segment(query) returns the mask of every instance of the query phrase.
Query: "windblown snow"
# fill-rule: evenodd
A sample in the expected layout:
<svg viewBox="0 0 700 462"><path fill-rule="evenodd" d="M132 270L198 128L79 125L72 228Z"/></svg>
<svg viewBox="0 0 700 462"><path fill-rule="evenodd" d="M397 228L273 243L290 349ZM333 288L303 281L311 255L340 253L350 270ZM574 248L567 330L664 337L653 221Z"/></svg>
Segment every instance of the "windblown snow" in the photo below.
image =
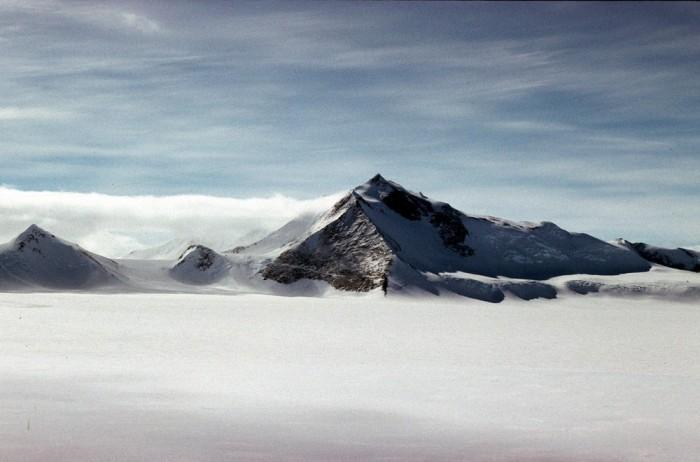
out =
<svg viewBox="0 0 700 462"><path fill-rule="evenodd" d="M494 306L467 299L375 297L372 303L343 291L344 297L324 298L195 294L0 294L0 459L4 462L91 462L95 461L260 462L394 461L411 462L694 462L700 452L700 335L700 310L695 302L567 293L555 302L507 300Z"/></svg>

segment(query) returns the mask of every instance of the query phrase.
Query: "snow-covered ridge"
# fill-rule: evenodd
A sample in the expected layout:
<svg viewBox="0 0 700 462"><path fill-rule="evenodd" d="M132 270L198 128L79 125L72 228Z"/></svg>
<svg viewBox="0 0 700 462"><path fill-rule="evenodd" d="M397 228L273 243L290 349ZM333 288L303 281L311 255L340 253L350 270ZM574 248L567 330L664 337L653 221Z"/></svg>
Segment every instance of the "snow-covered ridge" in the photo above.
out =
<svg viewBox="0 0 700 462"><path fill-rule="evenodd" d="M630 242L623 239L617 239L617 244L621 246L626 247L634 251L647 260L653 263L677 269L696 272L700 272L700 252L689 249L681 248L672 249L659 247L639 242L635 243Z"/></svg>
<svg viewBox="0 0 700 462"><path fill-rule="evenodd" d="M347 193L325 212L301 215L255 243L221 252L197 241L172 241L136 258L109 260L61 239L34 225L0 248L0 290L104 290L164 292L250 293L316 296L368 292L393 296L458 296L498 303L508 297L525 299L558 297L564 294L646 295L700 299L700 280L686 272L669 269L660 273L658 263L685 269L694 267L681 258L698 256L685 248L672 251L645 246L643 253L639 244L607 243L588 235L569 232L550 222L516 222L488 216L469 215L377 175Z"/></svg>
<svg viewBox="0 0 700 462"><path fill-rule="evenodd" d="M172 239L164 244L142 249L134 250L129 253L123 258L139 260L175 260L190 247L199 243L198 239Z"/></svg>
<svg viewBox="0 0 700 462"><path fill-rule="evenodd" d="M306 278L324 280L337 288L348 290L369 290L381 287L387 290L400 290L408 286L430 286L432 275L459 272L492 277L504 277L540 280L566 274L617 274L649 270L650 265L634 252L605 242L585 234L570 233L549 222L537 223L515 223L506 220L469 216L442 202L432 200L422 194L410 192L398 184L377 175L365 183L355 188L313 224L306 227L308 232L285 243L283 252L261 272L264 277L286 283Z"/></svg>

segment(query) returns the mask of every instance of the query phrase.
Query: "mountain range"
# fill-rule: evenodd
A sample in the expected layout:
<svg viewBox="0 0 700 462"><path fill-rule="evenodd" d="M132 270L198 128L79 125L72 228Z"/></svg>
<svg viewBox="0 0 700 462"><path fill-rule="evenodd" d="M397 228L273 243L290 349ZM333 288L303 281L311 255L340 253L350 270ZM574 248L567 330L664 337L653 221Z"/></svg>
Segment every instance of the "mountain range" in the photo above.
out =
<svg viewBox="0 0 700 462"><path fill-rule="evenodd" d="M690 272L700 272L699 252L687 249L665 249L622 240L607 242L586 234L569 232L550 222L516 222L488 216L471 216L377 175L353 189L323 213L301 215L253 244L217 251L198 242L174 241L155 249L131 253L128 259L114 260L99 256L33 225L10 242L0 247L0 290L76 290L237 291L317 296L330 290L392 294L458 295L494 302L510 295L525 299L556 297L563 289L556 284L557 278L568 276L567 287L576 293L587 284L572 283L572 277L612 276L645 273L662 266ZM693 294L694 282L687 284Z"/></svg>

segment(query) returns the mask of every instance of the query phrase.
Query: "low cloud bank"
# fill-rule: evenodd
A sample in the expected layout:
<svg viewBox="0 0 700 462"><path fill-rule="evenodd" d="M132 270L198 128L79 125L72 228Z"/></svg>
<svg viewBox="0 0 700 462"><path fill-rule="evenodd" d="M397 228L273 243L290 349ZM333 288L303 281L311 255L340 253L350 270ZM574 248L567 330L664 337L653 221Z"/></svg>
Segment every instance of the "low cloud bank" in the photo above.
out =
<svg viewBox="0 0 700 462"><path fill-rule="evenodd" d="M326 209L340 197L341 193L310 200L301 200L279 195L263 198L248 198L244 199L196 195L152 196L117 196L94 193L35 191L24 191L0 186L0 241L7 242L33 222L64 238L78 243L87 249L111 257L121 257L133 250L158 245L173 239L205 237L210 241L233 247L260 236L280 226L299 214Z"/></svg>

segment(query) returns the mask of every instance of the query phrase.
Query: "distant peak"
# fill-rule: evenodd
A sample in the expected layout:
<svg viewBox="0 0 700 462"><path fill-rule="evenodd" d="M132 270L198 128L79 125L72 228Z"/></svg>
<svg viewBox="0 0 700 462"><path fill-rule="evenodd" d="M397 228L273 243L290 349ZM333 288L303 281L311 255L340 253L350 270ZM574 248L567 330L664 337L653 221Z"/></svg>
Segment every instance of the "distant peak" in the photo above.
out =
<svg viewBox="0 0 700 462"><path fill-rule="evenodd" d="M35 224L31 224L30 226L19 235L20 238L28 236L43 237L49 236L54 237L52 234Z"/></svg>
<svg viewBox="0 0 700 462"><path fill-rule="evenodd" d="M15 238L14 243L15 248L20 251L24 251L30 249L39 253L41 253L38 249L41 242L47 242L58 241L54 235L38 226L36 224L32 224Z"/></svg>
<svg viewBox="0 0 700 462"><path fill-rule="evenodd" d="M199 244L190 244L182 253L178 259L180 260L195 255L195 251L199 255L206 255L213 254L217 253L210 248L206 246Z"/></svg>
<svg viewBox="0 0 700 462"><path fill-rule="evenodd" d="M403 189L400 185L384 178L381 174L377 173L377 174L364 183L355 188L355 190L369 190L388 191L396 189Z"/></svg>
<svg viewBox="0 0 700 462"><path fill-rule="evenodd" d="M45 232L42 228L35 224L31 224L25 231L26 233L33 232Z"/></svg>
<svg viewBox="0 0 700 462"><path fill-rule="evenodd" d="M381 174L377 173L376 175L372 177L369 181L369 183L386 183L387 181Z"/></svg>

